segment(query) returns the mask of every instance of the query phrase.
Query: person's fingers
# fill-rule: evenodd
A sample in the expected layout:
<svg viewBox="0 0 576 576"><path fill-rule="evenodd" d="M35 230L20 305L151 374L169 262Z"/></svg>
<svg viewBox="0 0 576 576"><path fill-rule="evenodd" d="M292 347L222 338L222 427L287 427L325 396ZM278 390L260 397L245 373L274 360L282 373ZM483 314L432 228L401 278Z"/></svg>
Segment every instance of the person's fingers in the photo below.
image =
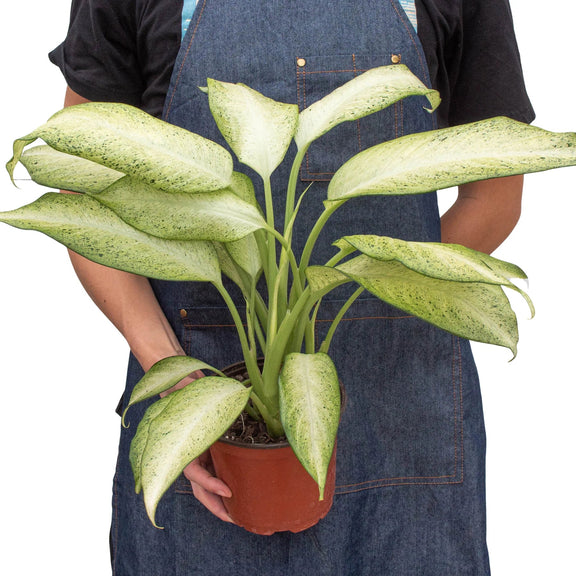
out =
<svg viewBox="0 0 576 576"><path fill-rule="evenodd" d="M221 480L215 477L205 466L209 466L209 460L207 456L203 455L190 463L184 470L184 475L190 482L195 497L212 513L220 519L226 522L233 522L225 508L222 497L231 497L231 491L227 485Z"/></svg>
<svg viewBox="0 0 576 576"><path fill-rule="evenodd" d="M194 495L200 503L201 503L213 514L221 520L229 523L233 523L233 521L229 515L222 501L221 497L200 487L197 483L191 482Z"/></svg>
<svg viewBox="0 0 576 576"><path fill-rule="evenodd" d="M189 481L198 485L203 489L222 497L231 497L231 491L227 485L221 480L213 475L201 462L198 458L189 464L184 470L184 474Z"/></svg>

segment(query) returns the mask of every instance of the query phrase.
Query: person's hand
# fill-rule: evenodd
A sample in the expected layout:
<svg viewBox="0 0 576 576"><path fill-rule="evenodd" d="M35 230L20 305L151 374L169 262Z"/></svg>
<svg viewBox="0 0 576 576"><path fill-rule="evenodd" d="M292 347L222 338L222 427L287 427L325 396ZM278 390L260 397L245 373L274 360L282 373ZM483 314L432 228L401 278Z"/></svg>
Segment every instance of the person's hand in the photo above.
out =
<svg viewBox="0 0 576 576"><path fill-rule="evenodd" d="M183 472L185 476L190 482L195 497L211 512L220 519L226 522L233 523L226 510L222 498L231 496L230 488L221 480L214 476L212 464L209 451L206 452L188 464ZM184 387L195 380L204 376L203 371L196 371L168 390L160 394L163 397L175 391Z"/></svg>
<svg viewBox="0 0 576 576"><path fill-rule="evenodd" d="M207 451L185 467L184 472L185 477L189 480L193 490L194 496L212 513L220 519L226 522L233 523L225 508L222 498L231 496L231 490L223 481L214 476L210 453Z"/></svg>

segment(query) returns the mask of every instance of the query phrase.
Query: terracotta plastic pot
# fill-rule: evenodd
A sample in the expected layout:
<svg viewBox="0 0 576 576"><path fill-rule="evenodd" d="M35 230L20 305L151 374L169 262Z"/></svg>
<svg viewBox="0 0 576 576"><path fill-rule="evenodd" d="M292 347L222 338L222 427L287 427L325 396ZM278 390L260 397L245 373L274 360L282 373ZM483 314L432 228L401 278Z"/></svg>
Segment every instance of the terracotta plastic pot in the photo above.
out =
<svg viewBox="0 0 576 576"><path fill-rule="evenodd" d="M211 454L216 473L232 490L232 498L224 499L228 512L235 523L249 531L257 534L268 535L282 531L300 532L314 525L327 514L332 505L335 485L335 450L330 464L325 491L324 500L320 501L318 486L297 459L291 447L287 443L276 445L254 445L222 440L211 446Z"/></svg>

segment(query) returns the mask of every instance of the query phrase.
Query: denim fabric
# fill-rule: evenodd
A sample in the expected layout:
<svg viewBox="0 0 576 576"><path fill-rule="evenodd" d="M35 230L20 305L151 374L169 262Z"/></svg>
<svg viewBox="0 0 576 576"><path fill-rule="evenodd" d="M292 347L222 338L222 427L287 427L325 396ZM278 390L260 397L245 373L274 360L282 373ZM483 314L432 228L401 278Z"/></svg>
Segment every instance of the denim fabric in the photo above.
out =
<svg viewBox="0 0 576 576"><path fill-rule="evenodd" d="M337 492L333 509L318 525L300 534L283 533L263 538L217 520L196 501L182 476L161 500L156 517L163 530L154 529L146 517L141 497L135 495L128 460L129 444L145 406L135 407L130 416L131 426L122 433L114 491L114 516L112 530L113 567L115 576L284 575L294 573L319 576L487 576L489 571L485 537L484 471L484 431L480 392L469 343L454 337L368 296L350 309L333 340L331 352L347 394L338 440ZM273 98L298 104L303 108L363 70L400 60L426 83L430 83L422 50L413 28L397 0L266 1L238 0L199 0L178 57L165 110L166 120L223 143L209 112L206 96L198 89L209 77L232 82L243 82ZM342 126L313 144L301 175L301 188L314 181L300 214L307 214L294 236L297 249L320 212L330 176L343 160L379 141L435 127L435 117L424 111L422 98L411 98L369 118ZM221 367L242 359L232 321L219 297L202 284L153 282L154 291L188 354ZM332 240L349 233L375 233L420 240L438 240L440 227L435 193L404 198L370 198L351 201L332 218L314 256L321 263L333 254ZM324 301L318 316L318 339L341 306L342 293ZM133 358L129 369L127 395L142 373ZM280 169L274 179L287 178L286 169ZM279 206L278 221L285 210ZM251 175L247 167L235 166Z"/></svg>

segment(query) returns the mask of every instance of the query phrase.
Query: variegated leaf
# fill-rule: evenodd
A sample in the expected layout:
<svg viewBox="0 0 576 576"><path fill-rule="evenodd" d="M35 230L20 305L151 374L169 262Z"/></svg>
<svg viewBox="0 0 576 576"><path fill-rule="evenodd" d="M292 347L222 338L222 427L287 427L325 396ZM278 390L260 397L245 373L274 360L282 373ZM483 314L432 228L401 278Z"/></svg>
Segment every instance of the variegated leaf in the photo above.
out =
<svg viewBox="0 0 576 576"><path fill-rule="evenodd" d="M457 282L432 278L411 270L399 262L393 261L381 261L362 255L338 266L337 269L379 298L398 308L425 320L453 334L469 339L507 347L516 355L518 334L516 317L502 288L497 285L474 282Z"/></svg>
<svg viewBox="0 0 576 576"><path fill-rule="evenodd" d="M319 486L320 500L323 500L326 477L334 446L340 415L340 391L336 368L328 355L322 353L310 354L293 353L286 356L279 380L280 404L281 420L290 444L301 463Z"/></svg>
<svg viewBox="0 0 576 576"><path fill-rule="evenodd" d="M157 506L162 496L190 462L199 456L212 444L219 439L235 420L247 403L251 390L234 379L217 377L206 377L195 381L185 387L170 394L152 405L148 410L155 412L152 417L145 416L138 428L133 443L134 456L130 458L141 469L134 474L140 480L147 512L150 519L156 527L155 516Z"/></svg>
<svg viewBox="0 0 576 576"><path fill-rule="evenodd" d="M299 150L305 149L312 142L340 123L358 119L381 110L406 97L416 95L425 96L434 110L440 103L439 93L427 87L403 65L377 67L367 71L333 91L301 112L295 139Z"/></svg>
<svg viewBox="0 0 576 576"><path fill-rule="evenodd" d="M33 203L9 212L0 212L0 220L17 228L37 230L51 237L74 251L100 264L152 278L169 280L221 282L218 260L214 247L211 242L164 240L139 231L124 222L111 210L89 196L72 194L47 193Z"/></svg>
<svg viewBox="0 0 576 576"><path fill-rule="evenodd" d="M58 151L81 157L129 175L134 176L160 189L187 192L210 191L224 188L230 184L232 172L232 158L224 148L214 142L158 119L137 108L123 104L97 102L68 107L52 116L44 125L14 143L14 155L7 166L11 175L25 146L39 138Z"/></svg>
<svg viewBox="0 0 576 576"><path fill-rule="evenodd" d="M224 376L219 370L197 359L186 356L171 356L163 359L154 364L139 381L133 389L128 404L125 409L122 419L124 424L126 413L130 407L137 403L153 397L171 388L190 374L199 370L209 370L218 374Z"/></svg>
<svg viewBox="0 0 576 576"><path fill-rule="evenodd" d="M541 171L566 166L576 165L576 133L553 133L502 117L439 130L409 135L374 146L354 156L337 171L328 186L328 201L338 201L363 195L395 195L425 193L473 181Z"/></svg>
<svg viewBox="0 0 576 576"><path fill-rule="evenodd" d="M252 168L266 180L283 160L291 141L298 121L298 109L296 105L277 102L242 84L234 84L208 79L208 90L210 109L222 134L240 161Z"/></svg>
<svg viewBox="0 0 576 576"><path fill-rule="evenodd" d="M174 191L165 192L127 175L102 192L94 195L97 200L115 212L119 217L132 226L147 233L161 238L175 240L208 240L226 242L238 240L256 230L267 226L258 208L246 202L233 192L227 189L211 192L192 194Z"/></svg>
<svg viewBox="0 0 576 576"><path fill-rule="evenodd" d="M125 175L117 171L83 158L60 152L46 145L40 145L25 150L20 159L34 182L47 187L75 192L98 193Z"/></svg>

